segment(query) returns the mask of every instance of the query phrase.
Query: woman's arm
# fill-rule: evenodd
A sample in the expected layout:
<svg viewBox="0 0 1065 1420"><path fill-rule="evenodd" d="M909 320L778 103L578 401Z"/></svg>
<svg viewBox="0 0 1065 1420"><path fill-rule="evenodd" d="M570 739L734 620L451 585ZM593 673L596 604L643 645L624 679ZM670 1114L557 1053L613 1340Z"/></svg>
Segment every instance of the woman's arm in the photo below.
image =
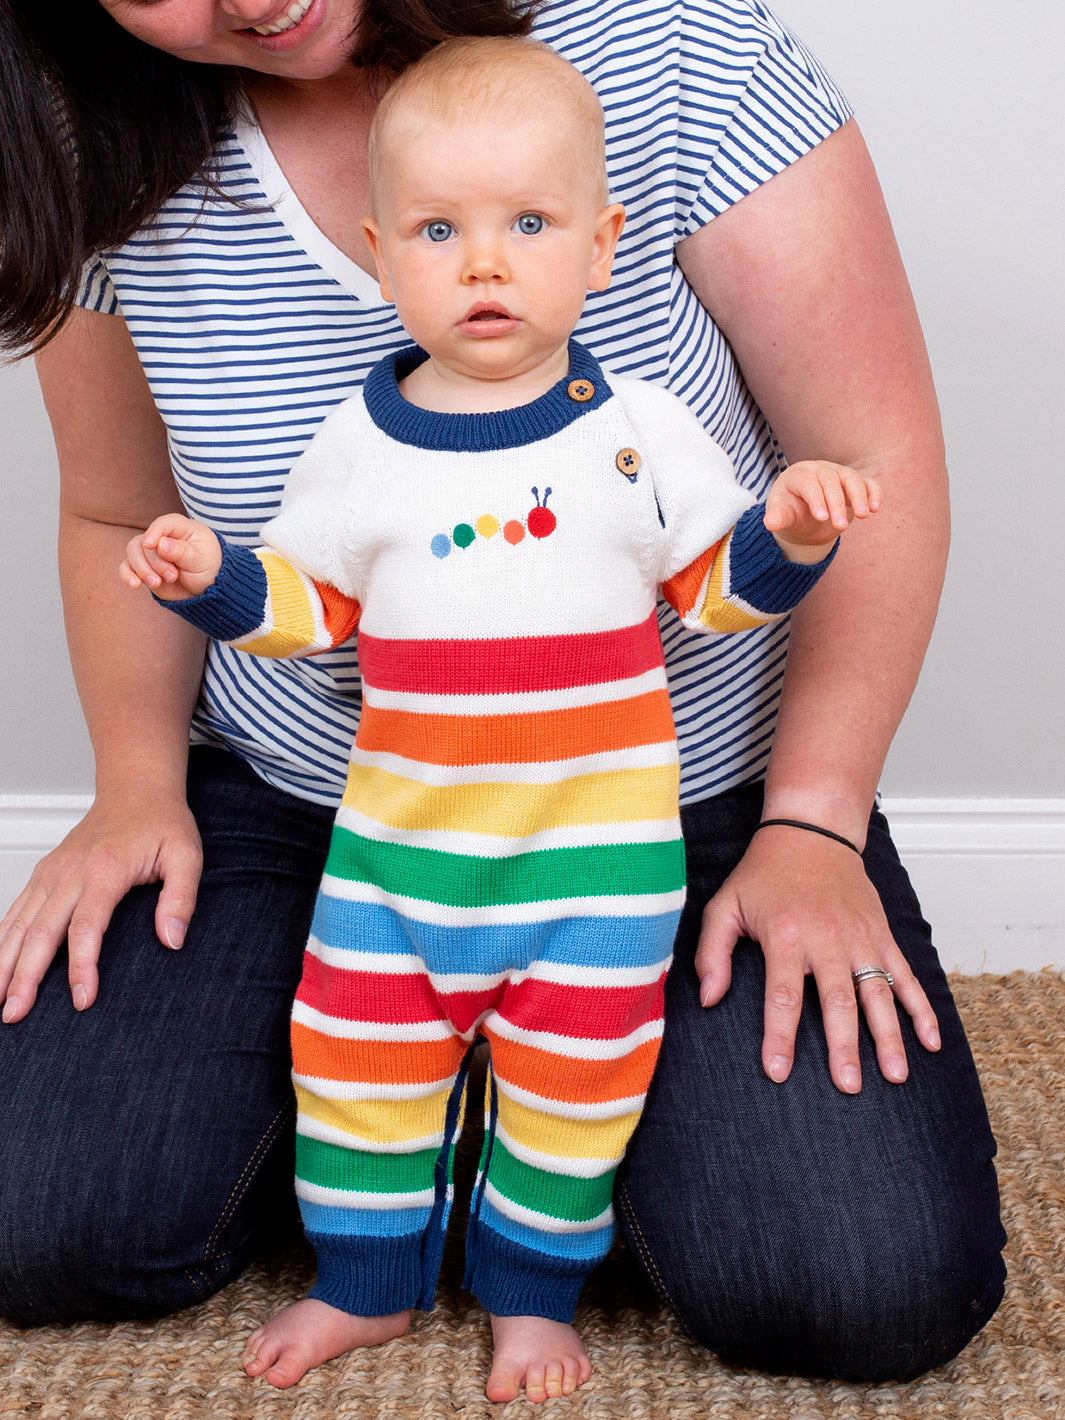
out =
<svg viewBox="0 0 1065 1420"><path fill-rule="evenodd" d="M155 927L161 942L179 947L194 906L200 868L199 838L184 796L188 730L202 672L204 637L147 599L131 596L115 575L128 538L160 512L180 509L162 425L122 319L79 310L36 360L61 469L60 572L73 668L96 757L96 799L87 816L58 848L42 861L0 925L0 997L6 997L3 1021L19 1021L32 1007L40 980L65 937L69 936L69 979L75 1005L81 1010L95 999L100 941L115 905L134 884L162 880Z"/></svg>
<svg viewBox="0 0 1065 1420"><path fill-rule="evenodd" d="M888 747L915 684L933 623L948 547L947 481L938 411L923 339L874 171L853 121L680 245L677 257L688 279L729 340L754 395L791 461L820 457L851 466L883 484L882 512L849 532L829 573L794 616L784 695L766 787L765 818L806 819L861 843ZM779 1082L790 1072L805 973L813 972L822 1002L833 1080L848 1093L859 1089L858 1012L851 970L880 963L895 975L895 990L926 1048L939 1048L934 1014L891 936L878 898L848 849L803 831L774 827L758 833L742 863L707 909L697 965L707 1006L719 1000L729 985L731 947L743 933L761 942L768 968L763 1066ZM862 984L862 1002L887 1079L905 1079L905 1056L890 989L880 980Z"/></svg>

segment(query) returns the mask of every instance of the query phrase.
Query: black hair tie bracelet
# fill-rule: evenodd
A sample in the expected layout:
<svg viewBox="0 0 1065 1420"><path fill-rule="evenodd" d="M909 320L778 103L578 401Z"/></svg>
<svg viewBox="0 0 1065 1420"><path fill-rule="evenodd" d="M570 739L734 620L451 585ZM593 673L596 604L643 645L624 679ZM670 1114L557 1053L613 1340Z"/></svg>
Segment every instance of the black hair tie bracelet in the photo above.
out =
<svg viewBox="0 0 1065 1420"><path fill-rule="evenodd" d="M757 826L755 831L770 826L786 826L806 830L826 837L849 848L860 857L862 852L851 840L829 829L808 822L782 818L761 821Z"/></svg>

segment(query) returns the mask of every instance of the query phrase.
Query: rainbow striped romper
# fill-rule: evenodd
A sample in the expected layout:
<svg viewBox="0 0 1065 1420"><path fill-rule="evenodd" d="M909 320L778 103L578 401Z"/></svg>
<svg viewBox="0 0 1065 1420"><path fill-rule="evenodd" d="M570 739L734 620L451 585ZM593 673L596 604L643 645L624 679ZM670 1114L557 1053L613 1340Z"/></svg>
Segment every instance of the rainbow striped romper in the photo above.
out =
<svg viewBox="0 0 1065 1420"><path fill-rule="evenodd" d="M786 563L724 456L685 406L658 387L605 374L586 350L572 342L568 377L531 405L498 413L444 416L404 402L396 384L424 354L411 348L375 367L362 393L335 409L292 471L282 506L257 551L227 546L216 585L176 608L206 631L256 655L303 656L337 645L357 630L365 699L291 1018L297 1103L297 1194L320 1269L313 1295L359 1316L431 1306L451 1197L451 1154L460 1124L466 1057L479 1037L491 1045L486 1137L467 1236L467 1285L490 1313L570 1319L587 1270L608 1251L613 1235L612 1182L646 1094L661 1038L663 985L685 889L676 746L656 618L658 586L688 624L714 632L742 630L786 613L821 572Z"/></svg>

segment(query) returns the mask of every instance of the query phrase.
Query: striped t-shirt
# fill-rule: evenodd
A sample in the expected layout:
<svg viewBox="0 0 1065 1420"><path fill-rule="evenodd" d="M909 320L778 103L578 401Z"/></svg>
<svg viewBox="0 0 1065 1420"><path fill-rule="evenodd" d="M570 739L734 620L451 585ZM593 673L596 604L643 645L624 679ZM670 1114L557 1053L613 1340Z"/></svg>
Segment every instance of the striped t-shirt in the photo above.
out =
<svg viewBox="0 0 1065 1420"><path fill-rule="evenodd" d="M849 117L845 101L807 52L758 0L558 0L542 12L535 32L584 72L604 102L610 186L628 214L608 291L590 294L576 333L609 370L661 383L689 404L732 459L741 482L760 497L784 461L724 339L673 261L675 245L828 136ZM277 509L287 472L328 412L361 385L373 364L408 341L375 281L333 246L298 203L256 128L244 122L219 145L220 189L238 205L187 185L130 241L91 264L80 299L89 308L123 315L167 428L175 474L187 509L232 542L252 546ZM232 748L269 782L323 804L339 802L361 699L354 643L309 661L259 660L212 642L193 728L194 740ZM786 621L733 637L698 636L664 614L662 630L682 766L681 801L693 801L760 776L768 756L786 653Z"/></svg>

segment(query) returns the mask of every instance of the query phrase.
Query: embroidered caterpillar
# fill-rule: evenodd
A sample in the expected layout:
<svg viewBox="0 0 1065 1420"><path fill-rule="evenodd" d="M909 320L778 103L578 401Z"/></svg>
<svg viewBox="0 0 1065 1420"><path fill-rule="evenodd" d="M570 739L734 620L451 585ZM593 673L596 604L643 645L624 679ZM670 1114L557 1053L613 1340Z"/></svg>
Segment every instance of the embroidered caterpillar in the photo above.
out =
<svg viewBox="0 0 1065 1420"><path fill-rule="evenodd" d="M506 543L516 545L524 539L527 529L530 536L539 540L550 536L558 525L555 513L547 507L547 500L553 490L549 487L545 488L542 499L538 488L533 487L532 491L537 505L530 510L524 523L516 519L509 520L501 526L497 518L490 514L480 515L475 524L459 523L454 527L451 534L436 534L431 540L430 549L434 556L441 559L448 556L453 546L463 549L471 545L479 534L484 540L492 539L501 529Z"/></svg>

